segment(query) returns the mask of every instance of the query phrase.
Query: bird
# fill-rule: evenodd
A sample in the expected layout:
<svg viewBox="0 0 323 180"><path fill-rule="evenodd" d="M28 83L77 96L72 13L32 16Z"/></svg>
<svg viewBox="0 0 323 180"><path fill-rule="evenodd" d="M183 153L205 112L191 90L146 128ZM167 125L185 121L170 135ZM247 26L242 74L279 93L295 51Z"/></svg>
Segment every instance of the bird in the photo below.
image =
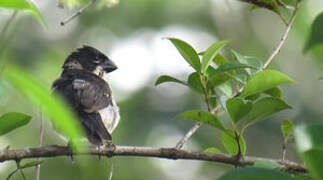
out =
<svg viewBox="0 0 323 180"><path fill-rule="evenodd" d="M103 145L112 145L112 137L111 135L117 126L120 120L119 108L112 94L112 92L106 79L108 73L115 71L117 67L113 61L109 59L106 55L97 49L88 45L83 45L82 47L78 48L69 55L65 60L62 67L62 72L59 78L53 82L52 87L53 92L59 94L75 112L88 140L91 144L99 147Z"/></svg>

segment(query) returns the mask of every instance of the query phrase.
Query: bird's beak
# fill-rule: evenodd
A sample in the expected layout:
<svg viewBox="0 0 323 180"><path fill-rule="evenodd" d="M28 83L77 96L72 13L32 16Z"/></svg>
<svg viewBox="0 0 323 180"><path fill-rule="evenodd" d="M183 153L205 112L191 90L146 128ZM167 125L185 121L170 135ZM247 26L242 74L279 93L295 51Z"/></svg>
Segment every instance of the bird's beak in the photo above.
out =
<svg viewBox="0 0 323 180"><path fill-rule="evenodd" d="M101 65L104 70L104 71L108 73L113 71L117 69L117 66L111 61L107 61L107 62Z"/></svg>

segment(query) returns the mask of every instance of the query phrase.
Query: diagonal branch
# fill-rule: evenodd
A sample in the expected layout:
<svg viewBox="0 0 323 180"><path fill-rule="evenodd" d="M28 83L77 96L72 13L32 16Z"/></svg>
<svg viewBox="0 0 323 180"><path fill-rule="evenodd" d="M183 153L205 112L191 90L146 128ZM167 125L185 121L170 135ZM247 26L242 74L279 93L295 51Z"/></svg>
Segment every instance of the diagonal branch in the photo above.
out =
<svg viewBox="0 0 323 180"><path fill-rule="evenodd" d="M268 160L277 162L283 165L285 171L295 173L306 173L307 169L302 165L298 164L294 162L260 158L254 157L245 157L239 160L234 156L224 154L220 154L205 152L182 150L178 150L174 148L157 148L147 147L125 146L116 146L114 151L110 149L105 147L98 149L97 147L81 148L76 153L75 151L74 155L86 155L119 156L151 157L170 159L174 160L181 159L191 160L210 161L239 166L253 165L256 160ZM30 158L65 156L69 156L73 153L69 147L53 145L54 146L50 146L27 148L21 149L7 150L0 153L0 162L11 160L20 160Z"/></svg>

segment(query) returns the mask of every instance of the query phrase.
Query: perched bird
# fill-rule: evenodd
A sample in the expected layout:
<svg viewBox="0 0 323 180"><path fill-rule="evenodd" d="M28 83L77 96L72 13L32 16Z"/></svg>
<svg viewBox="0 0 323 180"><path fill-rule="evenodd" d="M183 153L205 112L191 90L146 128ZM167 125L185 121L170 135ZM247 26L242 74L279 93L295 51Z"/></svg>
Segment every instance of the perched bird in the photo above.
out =
<svg viewBox="0 0 323 180"><path fill-rule="evenodd" d="M85 45L73 52L67 57L62 67L63 71L60 77L54 81L52 86L53 90L64 97L67 102L75 111L90 143L97 146L113 144L111 134L117 126L120 120L119 109L112 95L111 89L108 84L104 79L107 73L111 72L117 69L117 66L106 56L98 50L92 47Z"/></svg>

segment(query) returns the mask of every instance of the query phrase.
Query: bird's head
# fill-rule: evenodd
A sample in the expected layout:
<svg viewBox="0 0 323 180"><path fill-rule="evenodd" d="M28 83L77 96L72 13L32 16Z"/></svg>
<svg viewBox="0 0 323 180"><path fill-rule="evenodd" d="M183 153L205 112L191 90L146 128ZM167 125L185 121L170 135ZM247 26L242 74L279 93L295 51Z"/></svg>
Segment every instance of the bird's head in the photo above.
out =
<svg viewBox="0 0 323 180"><path fill-rule="evenodd" d="M63 65L64 70L65 69L75 69L84 70L95 74L101 77L105 74L103 73L108 73L113 71L117 69L117 67L108 57L98 50L90 46L85 45L70 54L65 61Z"/></svg>

